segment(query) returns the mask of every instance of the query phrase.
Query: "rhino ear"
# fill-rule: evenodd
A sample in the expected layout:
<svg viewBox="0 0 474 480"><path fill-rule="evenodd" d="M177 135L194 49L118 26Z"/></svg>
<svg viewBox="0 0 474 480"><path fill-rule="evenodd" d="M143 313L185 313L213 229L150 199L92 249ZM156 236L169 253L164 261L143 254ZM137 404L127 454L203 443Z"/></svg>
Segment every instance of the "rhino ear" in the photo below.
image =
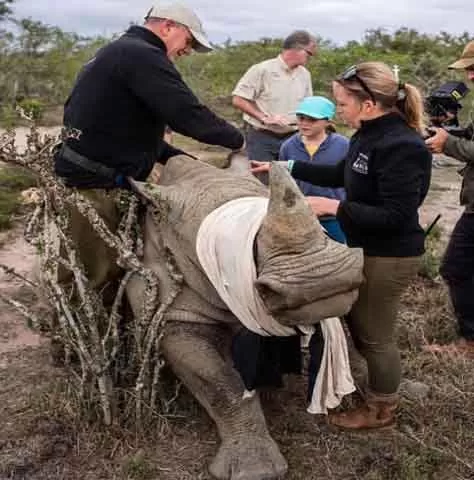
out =
<svg viewBox="0 0 474 480"><path fill-rule="evenodd" d="M283 244L304 244L309 240L313 241L319 238L324 238L325 236L320 224L297 185L287 170L283 167L275 163L271 168L269 178L270 196L267 214L263 223L261 233L271 234L272 242L283 242Z"/></svg>
<svg viewBox="0 0 474 480"><path fill-rule="evenodd" d="M158 185L146 182L140 182L128 177L127 179L131 186L133 191L148 201L153 205L157 207L161 207L165 204L172 205L176 203L182 199L182 195L172 186L166 186Z"/></svg>
<svg viewBox="0 0 474 480"><path fill-rule="evenodd" d="M250 163L246 154L242 152L232 152L228 155L225 167L229 171L237 173L241 173L245 174L246 173L250 174Z"/></svg>
<svg viewBox="0 0 474 480"><path fill-rule="evenodd" d="M136 181L131 177L127 177L127 180L131 187L134 192L140 196L153 203L155 186L151 183Z"/></svg>

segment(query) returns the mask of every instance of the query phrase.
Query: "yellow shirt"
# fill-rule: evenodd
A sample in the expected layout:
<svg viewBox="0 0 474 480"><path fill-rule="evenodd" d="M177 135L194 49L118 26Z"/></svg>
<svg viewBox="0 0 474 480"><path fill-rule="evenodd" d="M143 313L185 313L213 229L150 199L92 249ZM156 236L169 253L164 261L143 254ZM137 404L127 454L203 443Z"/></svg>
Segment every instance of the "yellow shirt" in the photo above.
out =
<svg viewBox="0 0 474 480"><path fill-rule="evenodd" d="M318 151L319 147L319 144L309 143L308 143L305 141L303 141L304 145L306 150L310 156L312 158L314 154Z"/></svg>
<svg viewBox="0 0 474 480"><path fill-rule="evenodd" d="M289 68L282 58L279 56L251 66L238 82L232 93L247 100L255 102L259 109L266 114L273 115L283 115L287 116L296 123L295 110L303 98L312 95L311 73L303 66L299 66L293 69ZM273 126L264 125L252 116L245 114L242 116L246 122L258 129L270 129L278 133L289 133L296 130L295 126L282 127L277 125Z"/></svg>

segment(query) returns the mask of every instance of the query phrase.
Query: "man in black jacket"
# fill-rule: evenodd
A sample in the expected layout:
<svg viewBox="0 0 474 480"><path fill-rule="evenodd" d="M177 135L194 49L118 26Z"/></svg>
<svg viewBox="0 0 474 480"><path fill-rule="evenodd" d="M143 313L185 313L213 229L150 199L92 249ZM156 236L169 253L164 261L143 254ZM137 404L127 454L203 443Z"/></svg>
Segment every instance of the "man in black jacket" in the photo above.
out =
<svg viewBox="0 0 474 480"><path fill-rule="evenodd" d="M240 132L201 104L185 83L173 64L175 58L188 54L193 50L208 51L212 48L206 38L200 21L192 11L180 5L152 8L146 17L144 26L133 26L121 37L102 48L83 68L65 105L64 118L66 137L63 148L56 157L56 174L63 178L67 185L88 188L121 186L124 176L131 176L139 180L145 180L156 161L163 163L171 156L181 153L163 141L165 125L169 126L172 130L202 142L222 146L234 150L242 148L244 141Z"/></svg>
<svg viewBox="0 0 474 480"><path fill-rule="evenodd" d="M175 59L192 51L208 51L212 49L196 14L182 5L171 5L151 8L146 17L144 26L132 26L120 37L99 50L93 58L85 64L65 105L64 116L65 138L55 157L55 172L67 186L79 187L93 203L99 214L112 230L116 230L119 220L115 204L117 187L127 187L126 177L130 176L138 180L145 180L156 162L165 163L171 156L182 153L165 142L163 138L166 125L177 132L205 143L218 145L234 150L243 148L244 140L240 131L202 105L185 83L173 63ZM97 236L87 221L77 210L73 209L71 221L72 235L92 286L98 288L116 277L115 254Z"/></svg>

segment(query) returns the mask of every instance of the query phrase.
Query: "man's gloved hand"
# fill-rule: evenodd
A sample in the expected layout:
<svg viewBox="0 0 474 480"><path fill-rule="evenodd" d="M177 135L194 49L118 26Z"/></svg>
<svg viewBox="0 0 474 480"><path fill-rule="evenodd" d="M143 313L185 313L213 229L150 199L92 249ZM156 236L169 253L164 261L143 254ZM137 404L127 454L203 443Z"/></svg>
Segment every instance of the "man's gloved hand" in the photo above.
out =
<svg viewBox="0 0 474 480"><path fill-rule="evenodd" d="M442 153L449 135L447 131L442 128L433 127L429 129L436 131L435 135L425 140L425 142L430 151L434 153Z"/></svg>
<svg viewBox="0 0 474 480"><path fill-rule="evenodd" d="M232 153L238 153L245 152L246 148L246 143L245 138L244 138L242 146L240 148L233 150L232 149Z"/></svg>

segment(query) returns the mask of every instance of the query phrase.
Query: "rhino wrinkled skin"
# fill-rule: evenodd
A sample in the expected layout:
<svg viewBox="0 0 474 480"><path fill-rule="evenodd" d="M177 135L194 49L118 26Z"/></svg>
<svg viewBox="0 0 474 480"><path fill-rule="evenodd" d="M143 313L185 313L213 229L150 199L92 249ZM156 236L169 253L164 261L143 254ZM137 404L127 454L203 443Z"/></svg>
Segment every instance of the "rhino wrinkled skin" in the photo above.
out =
<svg viewBox="0 0 474 480"><path fill-rule="evenodd" d="M134 183L134 187L151 201L145 224L144 264L156 272L160 281L160 300L167 298L171 283L165 263L165 249L169 249L184 277L184 287L169 310L162 345L164 356L176 374L204 407L215 422L221 439L221 445L209 468L211 474L218 479L243 480L279 479L287 472L287 463L268 431L258 396L243 399L244 386L239 375L233 368L230 353L232 333L241 325L223 302L201 268L195 249L196 237L201 223L208 214L224 203L241 197L258 196L269 198L268 211L255 240L257 278L256 287L267 309L278 322L287 326L310 324L327 317L347 314L356 299L358 286L362 280L362 252L358 249L352 249L328 239L292 178L284 168L274 165L270 171L269 189L249 172L246 160L235 157L229 168L221 169L181 154L169 160L161 175L160 185ZM143 280L136 276L128 287L128 297L136 316L141 311L144 288Z"/></svg>

